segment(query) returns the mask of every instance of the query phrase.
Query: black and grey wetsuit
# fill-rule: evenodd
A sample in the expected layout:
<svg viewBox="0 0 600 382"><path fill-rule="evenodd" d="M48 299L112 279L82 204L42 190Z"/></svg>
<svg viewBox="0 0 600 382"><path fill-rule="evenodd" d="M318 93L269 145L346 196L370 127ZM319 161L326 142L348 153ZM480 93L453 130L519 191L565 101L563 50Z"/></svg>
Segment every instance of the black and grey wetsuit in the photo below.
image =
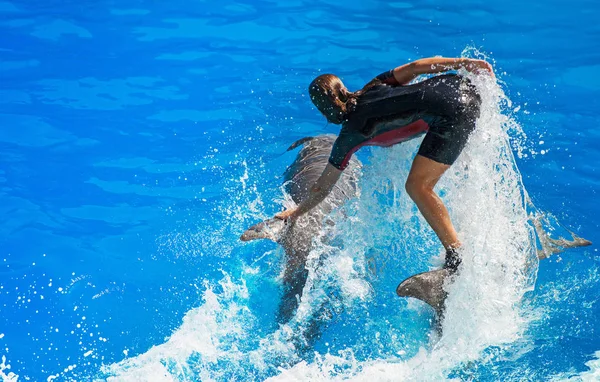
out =
<svg viewBox="0 0 600 382"><path fill-rule="evenodd" d="M333 147L329 162L340 170L345 168L353 153L364 146L389 146L412 139L426 133L418 154L440 163L451 164L455 161L463 149L479 115L480 98L474 86L464 77L454 74L440 75L412 85L403 86L398 84L390 71L376 77L377 82L358 97L355 110L349 114Z"/></svg>

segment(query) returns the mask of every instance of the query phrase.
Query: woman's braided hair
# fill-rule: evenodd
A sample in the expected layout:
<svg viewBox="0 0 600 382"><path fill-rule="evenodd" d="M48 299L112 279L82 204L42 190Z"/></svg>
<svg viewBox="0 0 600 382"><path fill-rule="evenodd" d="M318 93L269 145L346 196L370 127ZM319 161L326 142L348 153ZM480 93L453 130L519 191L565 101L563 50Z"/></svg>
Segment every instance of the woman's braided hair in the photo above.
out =
<svg viewBox="0 0 600 382"><path fill-rule="evenodd" d="M355 93L349 92L340 79L340 78L332 74L323 74L314 79L309 86L309 94L313 103L322 114L326 117L329 122L336 124L340 124L346 119L347 115L353 111L356 105L356 97Z"/></svg>

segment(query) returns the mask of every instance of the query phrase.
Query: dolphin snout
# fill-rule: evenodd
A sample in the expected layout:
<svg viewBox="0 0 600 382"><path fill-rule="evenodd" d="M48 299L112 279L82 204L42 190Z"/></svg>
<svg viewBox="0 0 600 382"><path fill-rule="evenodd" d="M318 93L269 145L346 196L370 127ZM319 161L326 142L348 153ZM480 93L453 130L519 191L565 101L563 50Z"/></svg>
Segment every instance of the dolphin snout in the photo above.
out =
<svg viewBox="0 0 600 382"><path fill-rule="evenodd" d="M274 218L264 221L253 226L248 229L241 235L240 240L245 242L260 239L268 239L276 242L279 240L283 230L285 226L285 222L282 220L277 218Z"/></svg>
<svg viewBox="0 0 600 382"><path fill-rule="evenodd" d="M245 231L240 237L240 240L246 242L246 241L250 241L262 238L261 236L260 238L260 234L254 227L256 226L253 226Z"/></svg>

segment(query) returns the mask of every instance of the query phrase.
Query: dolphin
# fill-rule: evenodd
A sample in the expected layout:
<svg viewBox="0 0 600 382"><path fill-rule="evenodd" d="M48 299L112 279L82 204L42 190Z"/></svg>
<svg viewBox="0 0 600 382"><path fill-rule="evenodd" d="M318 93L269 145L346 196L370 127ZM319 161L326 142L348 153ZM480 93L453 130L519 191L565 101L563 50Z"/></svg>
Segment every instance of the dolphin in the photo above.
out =
<svg viewBox="0 0 600 382"><path fill-rule="evenodd" d="M298 307L308 275L306 267L307 258L315 244L315 240L322 239L322 235L324 224L334 224L331 220L327 218L328 214L347 200L358 195L358 180L362 166L361 162L353 157L332 191L323 202L293 222L287 223L280 219L273 218L257 224L246 230L239 238L243 241L248 241L260 239L268 239L278 243L285 249L286 261L283 276L284 293L278 309L277 318L278 323L284 324L290 321ZM307 137L294 142L286 151L302 146L294 161L286 170L284 174L284 188L295 203L299 204L308 197L311 188L322 173L327 164L336 135L327 134L314 137Z"/></svg>

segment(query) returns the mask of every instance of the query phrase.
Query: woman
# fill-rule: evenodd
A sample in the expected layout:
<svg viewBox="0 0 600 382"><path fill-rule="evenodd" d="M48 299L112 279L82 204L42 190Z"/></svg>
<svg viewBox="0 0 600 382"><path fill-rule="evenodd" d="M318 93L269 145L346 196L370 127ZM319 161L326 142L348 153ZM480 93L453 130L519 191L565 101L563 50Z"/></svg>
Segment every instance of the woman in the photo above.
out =
<svg viewBox="0 0 600 382"><path fill-rule="evenodd" d="M311 190L309 197L295 209L290 209L276 215L280 219L296 219L323 201L331 191L354 152L366 145L389 146L426 134L412 165L405 186L407 192L438 237L446 251L445 268L455 273L461 260L456 250L461 244L446 208L442 201L434 191L434 187L443 174L455 161L464 147L479 115L480 98L468 79L454 74L440 75L412 85L407 85L419 75L463 69L473 72L482 72L494 76L492 66L483 60L435 57L418 60L398 67L378 76L356 92L350 92L336 75L328 74L320 75L309 85L309 93L313 103L329 122L343 126L332 150L328 165Z"/></svg>

